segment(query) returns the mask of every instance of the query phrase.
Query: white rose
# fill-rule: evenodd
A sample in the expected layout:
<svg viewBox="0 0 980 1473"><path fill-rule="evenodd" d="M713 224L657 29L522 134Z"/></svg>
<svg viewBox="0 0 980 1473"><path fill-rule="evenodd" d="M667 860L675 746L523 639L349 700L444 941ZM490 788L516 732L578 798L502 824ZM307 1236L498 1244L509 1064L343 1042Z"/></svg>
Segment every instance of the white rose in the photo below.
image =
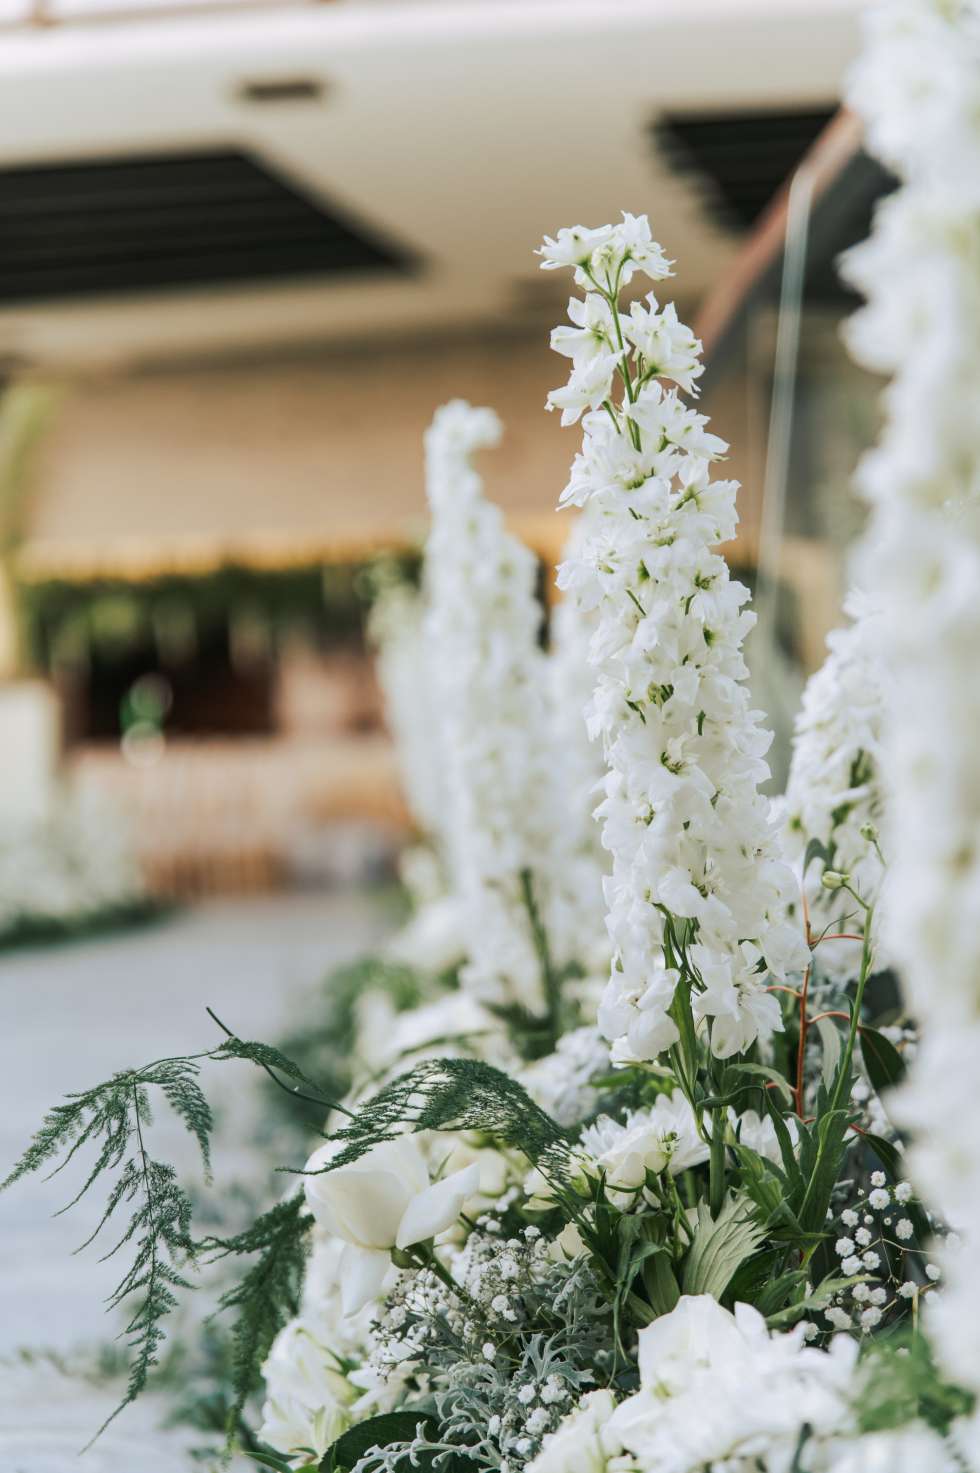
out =
<svg viewBox="0 0 980 1473"><path fill-rule="evenodd" d="M539 1453L528 1466L527 1473L606 1473L608 1459L620 1451L620 1446L604 1429L616 1406L614 1395L609 1390L596 1390L584 1396L577 1409L569 1415L545 1441Z"/></svg>
<svg viewBox="0 0 980 1473"><path fill-rule="evenodd" d="M447 1136L445 1140L449 1152L444 1154L444 1140L442 1136L438 1138L437 1147L432 1153L432 1161L437 1164L440 1177L457 1172L473 1163L478 1169L478 1185L476 1191L466 1202L465 1211L470 1218L493 1210L497 1201L509 1186L519 1184L523 1174L523 1162L512 1158L496 1147L477 1144L479 1138L474 1134L462 1134L457 1137ZM467 1231L463 1223L457 1222L452 1234L442 1242L464 1240Z"/></svg>
<svg viewBox="0 0 980 1473"><path fill-rule="evenodd" d="M569 1221L553 1242L548 1256L559 1262L574 1259L585 1254L588 1250L579 1230L575 1223Z"/></svg>
<svg viewBox="0 0 980 1473"><path fill-rule="evenodd" d="M311 1320L300 1317L290 1322L276 1337L263 1369L266 1393L260 1437L272 1447L292 1457L300 1447L313 1448L319 1457L345 1431L351 1421L350 1406L356 1394L346 1378L340 1373L335 1355L323 1341Z"/></svg>
<svg viewBox="0 0 980 1473"><path fill-rule="evenodd" d="M430 1183L427 1165L417 1142L407 1136L377 1145L356 1161L333 1171L323 1171L339 1149L333 1141L318 1149L307 1162L305 1172L319 1172L304 1178L305 1198L317 1222L328 1232L343 1239L346 1245L341 1264L342 1297L345 1314L354 1314L380 1292L392 1249L405 1249L430 1239L453 1224L468 1197L479 1187L479 1165L472 1164L435 1183Z"/></svg>

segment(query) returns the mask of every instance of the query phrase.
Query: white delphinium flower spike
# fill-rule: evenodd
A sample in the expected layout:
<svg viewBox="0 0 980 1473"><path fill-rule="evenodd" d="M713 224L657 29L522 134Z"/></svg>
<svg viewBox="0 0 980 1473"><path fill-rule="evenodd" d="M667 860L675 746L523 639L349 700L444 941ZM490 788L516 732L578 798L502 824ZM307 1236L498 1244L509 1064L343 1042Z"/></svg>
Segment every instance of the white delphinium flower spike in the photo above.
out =
<svg viewBox="0 0 980 1473"><path fill-rule="evenodd" d="M568 596L559 601L551 613L549 666L554 772L559 791L554 816L560 827L563 881L556 894L552 925L563 960L579 962L588 972L603 973L609 966L609 945L605 922L604 876L609 868L596 815L605 768L601 742L589 732L585 712L595 684L588 653L596 625L596 611L583 609L576 600ZM577 518L565 547L565 557L575 558L592 534L593 514L587 509Z"/></svg>
<svg viewBox="0 0 980 1473"><path fill-rule="evenodd" d="M505 530L500 509L483 499L481 479L470 462L474 452L498 442L501 426L494 412L456 400L438 410L426 435L427 489L433 518L426 551L426 579L429 608L425 624L445 740L450 861L462 907L468 956L461 978L483 1002L520 1006L539 1014L554 1010L531 907L549 935L554 902L555 813L546 660L538 638L543 615L535 594L538 565L533 553Z"/></svg>
<svg viewBox="0 0 980 1473"><path fill-rule="evenodd" d="M923 1035L907 1088L890 1109L920 1141L910 1157L917 1184L931 1205L962 1233L962 1247L943 1249L944 1291L933 1306L928 1328L944 1372L972 1392L980 1391L980 1243L976 1228L980 1191L980 1149L975 1124L975 1070L980 1051L980 709L980 414L980 13L970 0L896 0L872 10L862 59L851 82L850 101L864 120L870 146L898 177L902 186L878 206L872 237L851 253L846 274L868 299L848 330L852 351L868 367L894 375L884 397L885 421L881 439L859 468L859 484L873 510L862 552L861 576L882 607L877 648L888 683L881 765L889 801L884 848L889 861L884 934ZM957 1434L967 1464L980 1467L980 1420L974 1416Z"/></svg>
<svg viewBox="0 0 980 1473"><path fill-rule="evenodd" d="M880 767L880 744L884 696L875 641L875 609L865 597L852 593L845 606L852 623L829 634L827 659L807 683L796 723L789 777L784 805L786 851L801 865L811 841L818 841L825 853L808 864L805 884L811 932L816 936L865 935L865 912L848 891L828 890L821 882L824 870L848 874L850 886L867 905L877 904L884 869L878 835L884 809ZM862 941L821 940L814 955L821 975L842 983L858 975L862 952Z"/></svg>
<svg viewBox="0 0 980 1473"><path fill-rule="evenodd" d="M421 592L402 579L382 585L372 605L367 634L375 651L375 663L382 690L387 720L395 745L400 774L408 805L419 830L438 845L442 837L446 810L445 769L424 634L424 601Z"/></svg>
<svg viewBox="0 0 980 1473"><path fill-rule="evenodd" d="M573 369L570 386L549 396L567 420L583 404L597 405L583 418L584 439L561 503L589 507L589 534L584 547L563 563L558 581L597 621L590 651L596 685L589 711L590 732L602 738L608 769L600 814L613 868L606 889L614 961L599 1020L621 1059L651 1060L679 1039L671 1009L679 982L690 991L695 1019L710 1022L711 1048L725 1058L781 1027L780 1008L766 985L766 971L781 979L808 960L802 930L781 919L797 890L758 785L769 776L764 756L772 739L749 704L741 645L754 617L743 609L749 592L731 579L717 546L736 534L735 482L710 480L709 467L728 448L682 400L676 385L691 387L700 371L700 344L652 295L623 319L618 292L636 269L660 280L670 269L644 218L625 217L621 226L559 233L542 251L546 268L570 263L588 295L577 320L607 325L616 347Z"/></svg>

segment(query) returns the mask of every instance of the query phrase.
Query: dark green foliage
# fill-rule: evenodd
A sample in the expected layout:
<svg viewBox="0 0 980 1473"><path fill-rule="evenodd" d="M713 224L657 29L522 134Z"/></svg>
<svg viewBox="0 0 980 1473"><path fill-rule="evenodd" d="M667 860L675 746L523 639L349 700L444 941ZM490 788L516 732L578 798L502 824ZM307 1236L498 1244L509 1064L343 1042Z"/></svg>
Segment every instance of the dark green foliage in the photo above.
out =
<svg viewBox="0 0 980 1473"><path fill-rule="evenodd" d="M259 1042L242 1040L233 1035L209 1007L208 1013L228 1035L227 1042L212 1052L211 1057L217 1060L233 1058L252 1062L265 1071L276 1085L293 1098L315 1105L322 1114L334 1109L350 1114L340 1102L320 1093L313 1095L302 1092L299 1088L299 1083L314 1091L319 1089L292 1059L275 1047ZM278 1078L279 1072L298 1082L291 1087Z"/></svg>
<svg viewBox="0 0 980 1473"><path fill-rule="evenodd" d="M277 1333L298 1310L312 1218L306 1211L303 1194L296 1194L270 1208L244 1232L230 1239L207 1238L201 1246L213 1250L215 1259L235 1255L258 1255L257 1260L240 1281L222 1296L218 1309L238 1312L232 1333L232 1390L234 1401L228 1413L228 1436L234 1435L241 1412Z"/></svg>
<svg viewBox="0 0 980 1473"><path fill-rule="evenodd" d="M313 559L308 565L284 569L226 565L201 574L166 574L137 583L117 578L78 581L50 579L24 584L19 591L30 654L38 667L47 668L60 642L66 638L90 652L94 664L112 664L136 651L151 651L159 657L155 630L173 607L189 612L199 647L226 640L227 627L240 609L258 609L272 639L301 623L316 630L325 640L360 640L365 608L372 594L363 563L325 565ZM420 562L417 551L407 550L396 558L401 578L417 581Z"/></svg>
<svg viewBox="0 0 980 1473"><path fill-rule="evenodd" d="M863 1025L860 1029L861 1055L871 1084L879 1094L900 1083L905 1075L905 1063L895 1047L881 1032Z"/></svg>
<svg viewBox="0 0 980 1473"><path fill-rule="evenodd" d="M76 917L63 918L51 915L22 915L0 933L0 951L73 942L80 939L152 923L172 914L173 906L155 899L141 898L113 905Z"/></svg>
<svg viewBox="0 0 980 1473"><path fill-rule="evenodd" d="M863 1363L862 1393L857 1408L860 1431L871 1432L901 1426L919 1417L944 1436L954 1420L971 1413L975 1400L971 1394L945 1381L935 1366L927 1341L920 1332L905 1330L888 1335L873 1343Z"/></svg>
<svg viewBox="0 0 980 1473"><path fill-rule="evenodd" d="M395 1443L412 1443L420 1431L423 1436L434 1438L438 1435L438 1424L424 1413L407 1411L379 1414L349 1429L328 1449L320 1464L320 1473L347 1473L374 1448L383 1448ZM418 1463L419 1468L432 1467L431 1459L423 1459Z"/></svg>
<svg viewBox="0 0 980 1473"><path fill-rule="evenodd" d="M351 1121L331 1136L343 1146L324 1170L332 1170L356 1160L374 1146L409 1132L432 1130L479 1130L518 1150L552 1179L560 1181L567 1177L571 1144L569 1135L541 1109L515 1080L484 1062L470 1059L426 1060L384 1086L375 1096L361 1106Z"/></svg>
<svg viewBox="0 0 980 1473"><path fill-rule="evenodd" d="M60 1172L83 1145L102 1138L100 1153L83 1188L72 1201L77 1201L102 1172L119 1167L136 1142L138 1127L149 1122L146 1089L158 1085L201 1146L206 1170L209 1164L207 1144L213 1125L210 1109L197 1082L200 1060L208 1055L163 1059L137 1070L122 1071L90 1090L69 1094L63 1104L51 1108L25 1152L0 1186L1 1191L25 1175L37 1171L62 1152L67 1154L51 1174Z"/></svg>

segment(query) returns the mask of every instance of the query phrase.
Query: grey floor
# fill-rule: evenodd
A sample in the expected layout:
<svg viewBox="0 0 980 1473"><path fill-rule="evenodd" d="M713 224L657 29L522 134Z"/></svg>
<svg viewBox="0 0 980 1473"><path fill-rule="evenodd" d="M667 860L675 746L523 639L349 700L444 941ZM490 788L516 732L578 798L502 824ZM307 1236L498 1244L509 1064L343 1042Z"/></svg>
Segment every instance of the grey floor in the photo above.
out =
<svg viewBox="0 0 980 1473"><path fill-rule="evenodd" d="M10 954L0 959L0 1176L5 1175L48 1107L66 1092L99 1082L114 1070L211 1046L217 1036L204 1008L209 1004L241 1036L273 1041L314 1015L318 982L331 967L375 947L388 926L384 907L364 893L354 892L213 902L143 929L100 940ZM100 1264L94 1248L75 1258L71 1252L96 1222L97 1198L62 1217L52 1216L81 1178L44 1183L32 1178L14 1185L0 1200L0 1473L172 1473L193 1468L185 1433L158 1431L159 1407L152 1401L127 1411L80 1462L76 1453L112 1405L112 1391L75 1374L93 1347L119 1327L102 1317L102 1301L119 1277L115 1262ZM283 1189L268 1148L255 1146L265 1127L250 1065L230 1063L212 1067L207 1086L221 1117L216 1159L216 1182L239 1182L270 1202ZM153 1137L184 1172L198 1170L191 1150L162 1110ZM72 1375L59 1368L67 1359Z"/></svg>

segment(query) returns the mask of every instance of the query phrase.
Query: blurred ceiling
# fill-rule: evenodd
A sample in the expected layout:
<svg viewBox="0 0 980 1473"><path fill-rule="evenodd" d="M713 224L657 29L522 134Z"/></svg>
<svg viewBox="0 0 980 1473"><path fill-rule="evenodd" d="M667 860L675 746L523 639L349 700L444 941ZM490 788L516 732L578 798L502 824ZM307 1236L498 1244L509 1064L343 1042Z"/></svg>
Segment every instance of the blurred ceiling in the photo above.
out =
<svg viewBox="0 0 980 1473"><path fill-rule="evenodd" d="M856 42L858 0L410 0L338 0L324 4L114 5L103 0L44 0L31 25L20 0L0 0L0 360L46 367L119 367L356 341L382 350L388 342L477 326L512 332L554 317L569 283L537 271L532 247L562 224L601 222L624 208L648 213L669 254L679 260L678 295L692 303L726 270L752 222L832 112Z"/></svg>

